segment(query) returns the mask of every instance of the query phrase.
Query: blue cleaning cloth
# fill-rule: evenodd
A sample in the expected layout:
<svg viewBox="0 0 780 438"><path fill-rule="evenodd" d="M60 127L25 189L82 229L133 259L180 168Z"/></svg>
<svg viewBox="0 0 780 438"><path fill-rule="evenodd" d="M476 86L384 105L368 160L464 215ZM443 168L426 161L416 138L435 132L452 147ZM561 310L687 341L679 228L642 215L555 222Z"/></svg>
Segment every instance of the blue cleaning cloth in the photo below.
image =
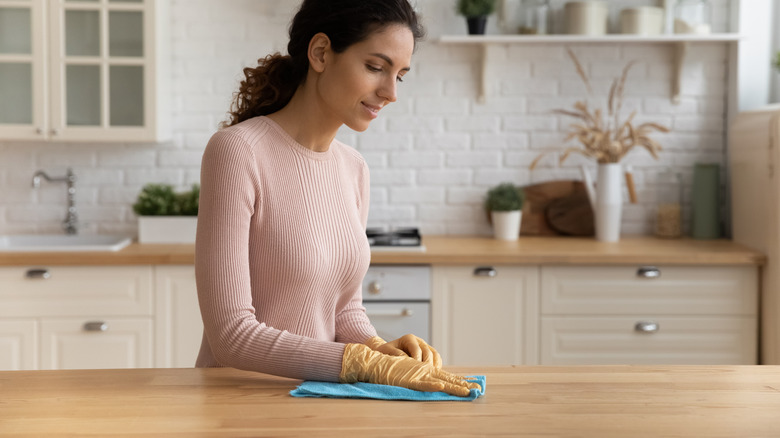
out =
<svg viewBox="0 0 780 438"><path fill-rule="evenodd" d="M295 389L289 392L292 396L299 397L355 398L390 400L435 401L471 401L484 394L486 387L486 378L483 374L478 376L466 376L467 380L476 382L480 384L481 390L471 388L469 396L463 397L456 396L441 392L424 392L401 387L360 382L350 384L316 381L305 381Z"/></svg>

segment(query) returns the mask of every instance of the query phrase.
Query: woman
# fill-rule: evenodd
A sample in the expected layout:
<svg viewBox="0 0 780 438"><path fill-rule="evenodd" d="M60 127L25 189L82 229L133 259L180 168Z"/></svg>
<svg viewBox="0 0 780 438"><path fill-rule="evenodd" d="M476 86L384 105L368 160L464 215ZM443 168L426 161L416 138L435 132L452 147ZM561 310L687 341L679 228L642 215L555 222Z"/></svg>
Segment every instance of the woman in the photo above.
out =
<svg viewBox="0 0 780 438"><path fill-rule="evenodd" d="M196 272L199 301L204 324L204 336L196 367L228 366L306 380L380 383L465 396L478 385L441 370L441 361L434 349L412 334L388 343L378 337L362 306L361 283L370 262L370 252L365 233L369 199L368 165L356 151L334 139L341 125L363 132L384 106L396 100L396 85L409 70L413 49L424 32L407 0L305 0L291 23L287 57L277 53L260 60L257 68L247 68L228 121L211 139L203 155L196 253Z"/></svg>

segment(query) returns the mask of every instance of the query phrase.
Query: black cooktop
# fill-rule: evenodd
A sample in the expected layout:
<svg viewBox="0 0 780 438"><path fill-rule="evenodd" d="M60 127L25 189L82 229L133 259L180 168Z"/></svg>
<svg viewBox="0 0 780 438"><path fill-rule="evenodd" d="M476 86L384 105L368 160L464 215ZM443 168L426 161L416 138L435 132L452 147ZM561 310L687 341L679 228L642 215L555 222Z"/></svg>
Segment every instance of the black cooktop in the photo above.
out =
<svg viewBox="0 0 780 438"><path fill-rule="evenodd" d="M401 228L390 230L375 228L367 228L366 231L369 243L373 247L417 247L421 246L421 237L418 228Z"/></svg>

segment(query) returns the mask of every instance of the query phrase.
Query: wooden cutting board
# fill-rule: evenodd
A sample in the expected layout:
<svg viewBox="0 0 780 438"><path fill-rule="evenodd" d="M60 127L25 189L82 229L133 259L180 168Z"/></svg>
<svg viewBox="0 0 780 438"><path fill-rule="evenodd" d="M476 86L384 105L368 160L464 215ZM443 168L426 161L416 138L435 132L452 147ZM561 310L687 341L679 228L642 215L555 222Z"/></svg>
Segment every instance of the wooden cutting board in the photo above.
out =
<svg viewBox="0 0 780 438"><path fill-rule="evenodd" d="M559 235L582 236L594 236L594 220L592 210L584 184L580 181L572 180L561 180L541 183L523 187L525 194L525 200L521 225L521 235L530 235L553 236Z"/></svg>

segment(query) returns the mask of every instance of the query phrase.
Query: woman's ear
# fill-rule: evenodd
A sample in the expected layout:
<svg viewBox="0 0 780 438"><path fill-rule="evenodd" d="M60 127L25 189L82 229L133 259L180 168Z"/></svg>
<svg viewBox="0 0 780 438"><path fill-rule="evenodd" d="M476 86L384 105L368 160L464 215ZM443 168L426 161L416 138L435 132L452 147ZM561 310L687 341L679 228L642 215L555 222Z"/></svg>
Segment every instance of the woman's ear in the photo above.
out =
<svg viewBox="0 0 780 438"><path fill-rule="evenodd" d="M324 71L327 60L328 53L331 49L331 45L329 37L321 32L314 35L310 41L308 49L308 57L310 65L316 72L321 73Z"/></svg>

